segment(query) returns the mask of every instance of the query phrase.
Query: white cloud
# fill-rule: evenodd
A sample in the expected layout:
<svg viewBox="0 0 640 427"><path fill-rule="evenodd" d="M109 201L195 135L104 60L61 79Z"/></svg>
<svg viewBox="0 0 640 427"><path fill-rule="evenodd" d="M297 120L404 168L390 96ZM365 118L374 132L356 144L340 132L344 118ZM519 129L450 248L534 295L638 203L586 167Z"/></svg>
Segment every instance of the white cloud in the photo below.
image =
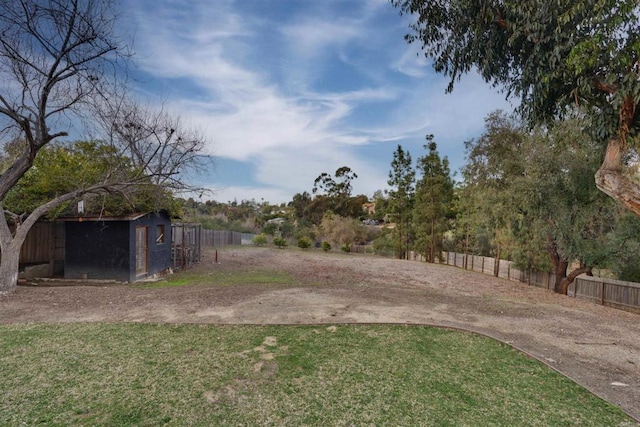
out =
<svg viewBox="0 0 640 427"><path fill-rule="evenodd" d="M323 53L327 49L336 46L342 46L350 42L352 39L361 37L362 33L358 29L354 21L341 19L337 20L327 20L316 18L309 18L301 22L286 26L281 29L282 33L286 38L296 56L304 58L309 58L317 56Z"/></svg>
<svg viewBox="0 0 640 427"><path fill-rule="evenodd" d="M426 132L462 139L481 127L484 116L497 105L506 105L477 77L464 77L452 95L443 94L447 82L429 72L426 60L415 56L415 47L405 45L400 31L396 41L369 22L388 6L385 0L361 2L362 13L354 17L311 16L293 24L267 21L266 17L251 15L249 10L233 10L247 3L196 1L178 3L175 7L140 8L136 13L139 23L137 42L141 69L152 79L161 79L166 90L158 98L166 99L168 107L204 132L211 143L205 152L221 157L250 162L255 165L255 180L264 186L232 186L218 190L218 200L264 198L271 201L288 200L294 193L310 189L315 178L322 172L333 172L342 165L350 166L360 177L355 183L357 193L370 194L386 185L387 170L380 171L352 151L355 146L414 138L421 141ZM322 92L310 83L319 79L341 79L329 74L327 52L342 59L343 64L371 78L368 82L357 82L350 88ZM267 62L259 46L268 42L285 53L271 59L277 66ZM368 55L353 60L343 49L368 49ZM402 74L403 82L388 79L389 69ZM370 106L378 108L369 114Z"/></svg>
<svg viewBox="0 0 640 427"><path fill-rule="evenodd" d="M416 49L407 48L403 54L394 62L390 65L393 70L414 78L425 78L429 72L429 64L426 58Z"/></svg>

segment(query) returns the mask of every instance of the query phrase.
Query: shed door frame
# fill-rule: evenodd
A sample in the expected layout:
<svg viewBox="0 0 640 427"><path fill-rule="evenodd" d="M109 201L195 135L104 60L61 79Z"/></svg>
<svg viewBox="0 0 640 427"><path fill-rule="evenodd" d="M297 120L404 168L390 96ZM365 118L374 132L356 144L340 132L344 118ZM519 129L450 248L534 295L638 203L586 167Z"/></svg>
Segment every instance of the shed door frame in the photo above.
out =
<svg viewBox="0 0 640 427"><path fill-rule="evenodd" d="M148 226L135 226L135 251L136 267L135 272L136 276L144 275L148 273Z"/></svg>

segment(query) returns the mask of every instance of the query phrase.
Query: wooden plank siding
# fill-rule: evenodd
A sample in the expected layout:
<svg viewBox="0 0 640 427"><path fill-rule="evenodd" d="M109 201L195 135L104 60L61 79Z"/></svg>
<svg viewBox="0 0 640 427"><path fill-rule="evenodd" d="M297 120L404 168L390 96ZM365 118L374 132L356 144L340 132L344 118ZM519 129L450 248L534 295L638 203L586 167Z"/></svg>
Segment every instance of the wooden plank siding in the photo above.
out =
<svg viewBox="0 0 640 427"><path fill-rule="evenodd" d="M45 264L60 261L64 261L64 224L45 222L38 222L29 231L20 251L20 265L26 265Z"/></svg>
<svg viewBox="0 0 640 427"><path fill-rule="evenodd" d="M49 264L48 276L52 276L62 268L65 256L65 235L64 224L52 222L37 222L29 231L20 251L20 267L21 269L27 266Z"/></svg>

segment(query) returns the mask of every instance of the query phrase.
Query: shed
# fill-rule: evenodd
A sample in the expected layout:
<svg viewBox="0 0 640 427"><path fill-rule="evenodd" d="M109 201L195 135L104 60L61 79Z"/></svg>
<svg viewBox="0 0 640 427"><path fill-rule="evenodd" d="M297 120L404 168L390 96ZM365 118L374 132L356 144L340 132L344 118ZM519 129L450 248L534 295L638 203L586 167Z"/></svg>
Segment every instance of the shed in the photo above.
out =
<svg viewBox="0 0 640 427"><path fill-rule="evenodd" d="M156 213L136 214L123 217L73 217L59 218L65 225L65 248L64 277L68 279L109 279L127 282L134 282L169 270L171 266L171 221L166 211Z"/></svg>

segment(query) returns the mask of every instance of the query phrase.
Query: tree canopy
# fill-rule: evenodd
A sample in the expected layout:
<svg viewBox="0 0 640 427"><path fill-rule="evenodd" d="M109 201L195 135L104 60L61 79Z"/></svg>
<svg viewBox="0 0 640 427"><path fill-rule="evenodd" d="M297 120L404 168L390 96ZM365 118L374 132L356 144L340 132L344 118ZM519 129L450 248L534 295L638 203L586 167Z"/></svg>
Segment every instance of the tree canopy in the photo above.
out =
<svg viewBox="0 0 640 427"><path fill-rule="evenodd" d="M617 237L615 224L620 223L621 208L611 199L597 189L591 177L599 165L598 146L583 130L583 118L577 117L559 122L551 129L539 126L530 131L502 113L494 112L486 118L486 131L481 137L467 143L467 163L464 170L464 186L472 190L465 194L474 201L466 206L477 206L482 214L475 226L482 230L491 229L495 246L508 248L511 257L521 269L539 271L553 270L556 279L555 290L564 294L574 278L580 274L590 274L594 268L607 268L619 257L628 252L628 238Z"/></svg>
<svg viewBox="0 0 640 427"><path fill-rule="evenodd" d="M593 134L606 148L606 155L596 175L597 187L620 202L640 217L640 186L624 173L626 158L638 148L638 133L640 118L636 111L640 96L640 6L636 0L560 0L551 2L545 0L503 1L447 0L391 0L404 13L416 15L416 19L410 26L411 33L406 36L408 41L421 44L426 56L433 59L433 67L450 78L449 92L464 74L476 69L488 83L506 90L507 95L521 98L520 112L531 124L549 122L565 115L577 106L583 108L589 118Z"/></svg>
<svg viewBox="0 0 640 427"><path fill-rule="evenodd" d="M38 154L33 165L9 192L4 201L4 206L7 211L21 215L27 215L42 205L64 194L75 191L79 188L87 188L101 182L110 173L119 175L116 179L120 182L132 182L138 183L127 191L109 191L99 194L86 194L80 197L84 203L85 213L108 216L118 216L126 213L164 210L177 215L177 204L168 188L154 184L150 177L145 184L139 181L137 169L129 158L120 154L111 146L94 141L78 141L74 143L53 143L42 149ZM67 202L53 209L46 214L49 219L66 214L78 214L77 210Z"/></svg>

